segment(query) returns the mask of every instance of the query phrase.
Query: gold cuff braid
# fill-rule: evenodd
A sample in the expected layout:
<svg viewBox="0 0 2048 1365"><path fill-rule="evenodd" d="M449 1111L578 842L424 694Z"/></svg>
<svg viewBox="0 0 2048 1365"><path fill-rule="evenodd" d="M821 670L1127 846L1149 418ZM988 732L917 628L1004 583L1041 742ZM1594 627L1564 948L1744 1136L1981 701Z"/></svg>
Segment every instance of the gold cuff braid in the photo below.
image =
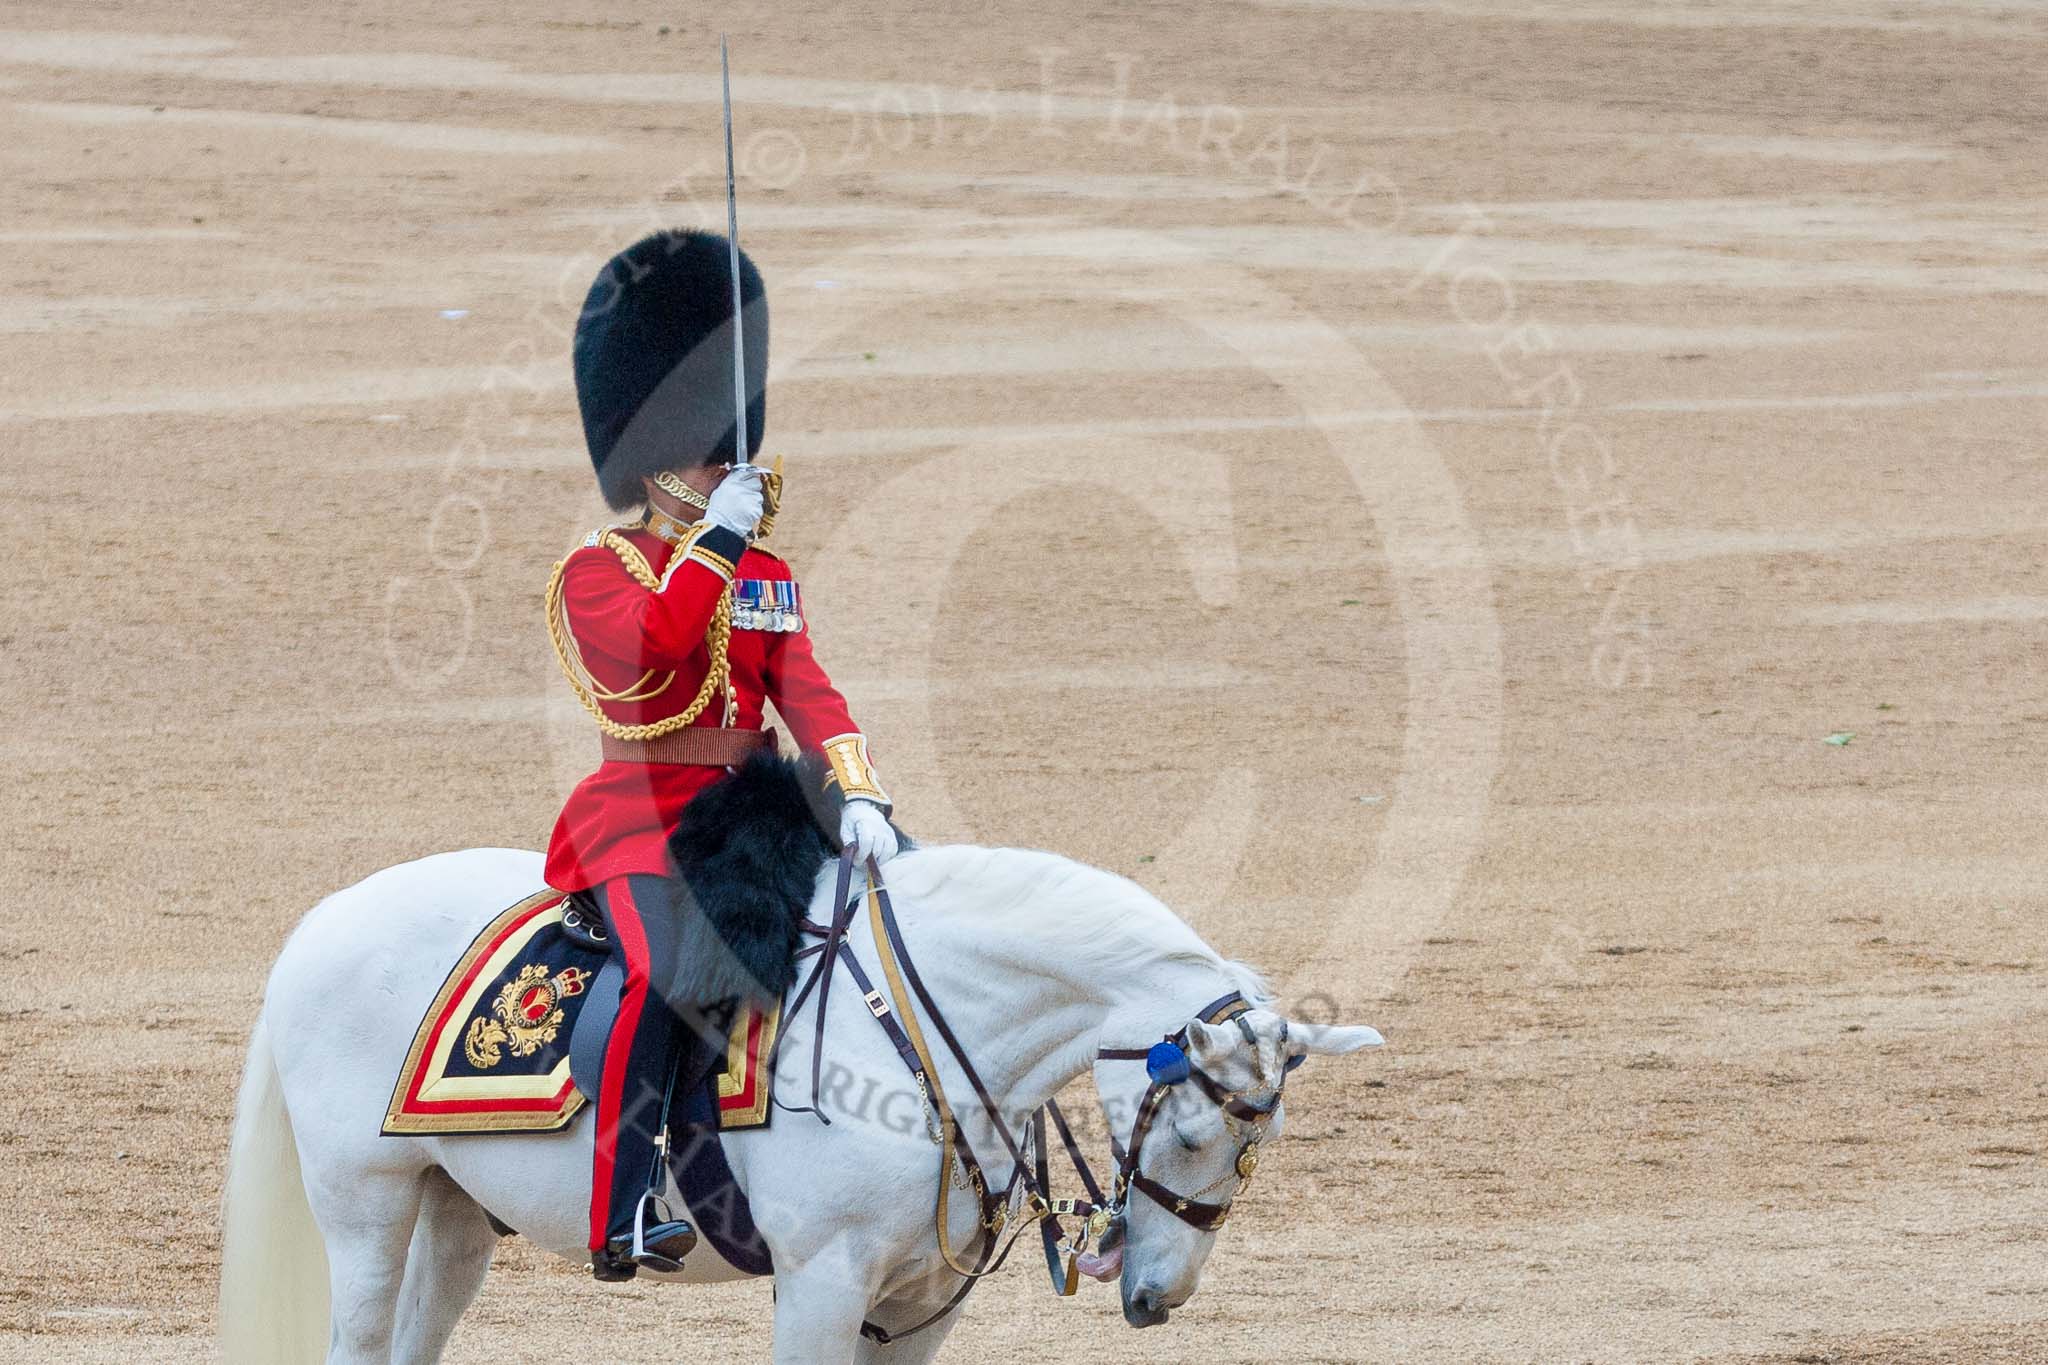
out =
<svg viewBox="0 0 2048 1365"><path fill-rule="evenodd" d="M868 757L865 737L857 732L827 739L821 746L831 765L831 773L828 783L836 783L845 798L865 798L887 807L891 803Z"/></svg>

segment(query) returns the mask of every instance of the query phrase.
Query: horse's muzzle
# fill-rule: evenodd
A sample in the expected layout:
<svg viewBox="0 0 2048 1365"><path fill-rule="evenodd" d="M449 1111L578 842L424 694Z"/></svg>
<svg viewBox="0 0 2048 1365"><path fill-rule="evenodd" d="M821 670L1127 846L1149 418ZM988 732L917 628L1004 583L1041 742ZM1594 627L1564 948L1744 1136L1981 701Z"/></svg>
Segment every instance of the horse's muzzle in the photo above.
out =
<svg viewBox="0 0 2048 1365"><path fill-rule="evenodd" d="M1124 1315L1128 1324L1137 1329L1167 1323L1170 1313L1158 1291L1147 1288L1137 1291L1126 1298L1123 1307Z"/></svg>

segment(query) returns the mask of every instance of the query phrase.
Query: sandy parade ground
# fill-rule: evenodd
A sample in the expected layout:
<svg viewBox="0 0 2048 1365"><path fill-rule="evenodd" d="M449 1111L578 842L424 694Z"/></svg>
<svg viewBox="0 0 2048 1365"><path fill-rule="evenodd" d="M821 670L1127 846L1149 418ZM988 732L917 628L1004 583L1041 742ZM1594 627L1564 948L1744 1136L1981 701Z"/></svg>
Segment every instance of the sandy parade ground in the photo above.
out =
<svg viewBox="0 0 2048 1365"><path fill-rule="evenodd" d="M1189 1306L1156 1331L1128 1330L1106 1286L1057 1302L1028 1257L978 1293L944 1360L1966 1362L2048 1360L2048 949L2046 461L2048 9L2011 0L1267 0L1241 5L583 7L47 3L0 15L0 414L6 1111L0 1118L0 1361L210 1360L220 1179L241 1052L271 958L314 901L389 863L474 844L537 847L596 746L548 651L538 600L551 563L602 519L577 423L566 336L597 264L652 227L722 222L716 34L732 34L743 238L771 281L777 356L767 449L786 455L790 492L775 542L801 575L817 639L920 838L1051 848L1137 878L1306 1013L1378 1025L1384 1051L1301 1071L1288 1123ZM770 1288L609 1287L509 1241L449 1358L765 1359Z"/></svg>

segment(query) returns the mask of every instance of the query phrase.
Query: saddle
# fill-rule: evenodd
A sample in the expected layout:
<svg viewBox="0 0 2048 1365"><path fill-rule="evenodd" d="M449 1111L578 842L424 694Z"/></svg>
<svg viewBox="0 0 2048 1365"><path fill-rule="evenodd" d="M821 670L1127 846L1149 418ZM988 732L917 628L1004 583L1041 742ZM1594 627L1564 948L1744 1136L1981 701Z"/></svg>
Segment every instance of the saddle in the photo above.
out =
<svg viewBox="0 0 2048 1365"><path fill-rule="evenodd" d="M706 1012L728 1039L724 1063L713 1071L717 1131L730 1131L767 1126L773 1105L767 1064L779 1030L780 1006L764 1009L729 1001ZM602 1081L603 1063L620 1006L624 973L618 957L609 954L610 932L596 899L578 892L568 897L562 928L566 937L607 955L576 1018L569 1040L570 1074L580 1094L593 1100Z"/></svg>
<svg viewBox="0 0 2048 1365"><path fill-rule="evenodd" d="M608 954L611 940L609 927L598 902L586 892L567 893L562 928L565 936L588 950Z"/></svg>
<svg viewBox="0 0 2048 1365"><path fill-rule="evenodd" d="M602 1080L603 1061L620 1006L624 975L620 960L610 953L611 934L595 898L581 892L568 895L563 913L562 928L564 936L586 950L604 954L604 965L599 969L586 1002L576 1018L569 1040L570 1074L578 1092L587 1099L595 1099Z"/></svg>

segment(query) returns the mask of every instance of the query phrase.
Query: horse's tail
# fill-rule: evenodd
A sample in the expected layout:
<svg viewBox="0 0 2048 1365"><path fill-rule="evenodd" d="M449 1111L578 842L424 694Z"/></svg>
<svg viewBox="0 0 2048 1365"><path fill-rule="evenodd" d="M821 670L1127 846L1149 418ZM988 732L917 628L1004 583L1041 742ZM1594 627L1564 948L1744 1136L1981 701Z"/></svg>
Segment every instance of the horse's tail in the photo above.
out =
<svg viewBox="0 0 2048 1365"><path fill-rule="evenodd" d="M326 1357L329 1338L328 1268L324 1243L314 1221L301 1176L298 1151L266 1025L260 1016L251 1038L240 1088L223 1203L223 1257L219 1302L220 1345L227 1365L315 1365Z"/></svg>

